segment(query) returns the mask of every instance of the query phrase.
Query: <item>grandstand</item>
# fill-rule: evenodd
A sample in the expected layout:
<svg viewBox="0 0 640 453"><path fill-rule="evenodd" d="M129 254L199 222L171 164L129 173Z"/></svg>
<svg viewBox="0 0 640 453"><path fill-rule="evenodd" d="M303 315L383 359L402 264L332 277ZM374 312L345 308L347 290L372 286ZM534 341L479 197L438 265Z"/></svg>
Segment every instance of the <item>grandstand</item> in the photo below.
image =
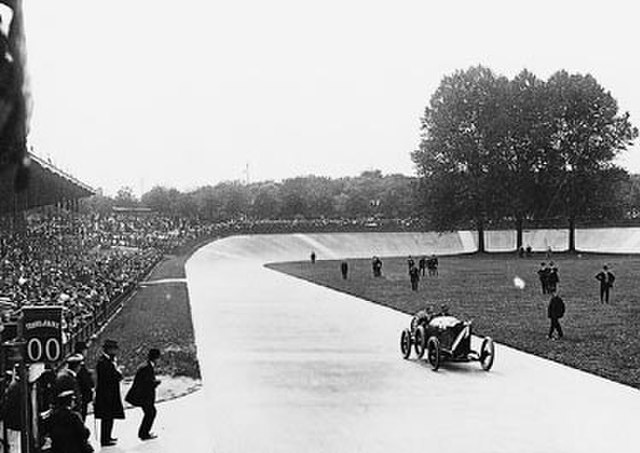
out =
<svg viewBox="0 0 640 453"><path fill-rule="evenodd" d="M14 184L16 168L8 169L0 175L0 216L21 213L34 208L49 206L60 206L72 209L76 209L79 199L95 194L94 189L56 167L32 153L27 153L30 163L29 184L25 190L18 192L14 189Z"/></svg>

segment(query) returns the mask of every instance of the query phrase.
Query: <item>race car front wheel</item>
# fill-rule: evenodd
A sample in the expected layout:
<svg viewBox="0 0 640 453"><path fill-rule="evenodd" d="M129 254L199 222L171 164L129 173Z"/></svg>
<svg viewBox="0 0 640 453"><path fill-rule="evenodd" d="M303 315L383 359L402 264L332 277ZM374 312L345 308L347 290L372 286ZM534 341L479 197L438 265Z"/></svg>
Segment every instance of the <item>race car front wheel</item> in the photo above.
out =
<svg viewBox="0 0 640 453"><path fill-rule="evenodd" d="M440 365L441 356L440 351L440 344L439 340L435 337L430 337L427 343L427 359L431 366L433 371L437 371L439 369Z"/></svg>
<svg viewBox="0 0 640 453"><path fill-rule="evenodd" d="M412 344L411 341L411 333L409 329L402 330L400 341L400 345L402 354L405 360L410 357Z"/></svg>
<svg viewBox="0 0 640 453"><path fill-rule="evenodd" d="M483 370L488 371L490 370L493 364L495 355L495 348L493 340L489 337L485 337L482 343L480 353L480 362Z"/></svg>
<svg viewBox="0 0 640 453"><path fill-rule="evenodd" d="M425 331L424 326L420 326L416 329L414 342L415 340L414 349L419 360L424 356L426 339L426 335Z"/></svg>

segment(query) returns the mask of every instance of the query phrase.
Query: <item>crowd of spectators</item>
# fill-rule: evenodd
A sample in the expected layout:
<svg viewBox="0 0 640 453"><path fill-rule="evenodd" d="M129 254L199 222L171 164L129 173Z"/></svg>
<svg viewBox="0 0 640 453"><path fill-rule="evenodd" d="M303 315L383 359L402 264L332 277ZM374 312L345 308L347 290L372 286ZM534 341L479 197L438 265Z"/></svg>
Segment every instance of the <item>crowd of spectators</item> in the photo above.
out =
<svg viewBox="0 0 640 453"><path fill-rule="evenodd" d="M0 230L0 301L3 307L3 321L8 321L23 305L61 305L65 307L64 314L65 332L70 335L90 319L94 319L105 313L110 302L129 292L162 256L164 252L181 245L203 233L200 229L190 227L186 221L152 217L142 219L129 216L103 216L67 213L63 215L45 216L29 216L23 232L17 233Z"/></svg>
<svg viewBox="0 0 640 453"><path fill-rule="evenodd" d="M284 219L268 220L260 219L256 220L246 219L217 223L212 227L214 232L219 235L236 234L276 234L299 233L325 233L374 231L380 232L415 231L425 231L426 226L421 219L390 219L368 218L323 218L321 219Z"/></svg>
<svg viewBox="0 0 640 453"><path fill-rule="evenodd" d="M110 215L82 214L62 211L53 215L33 214L29 216L22 231L18 233L0 230L0 308L5 322L21 307L27 305L60 305L64 307L64 319L66 336L71 335L88 322L104 315L110 302L127 294L167 252L203 238L212 238L234 234L265 234L303 232L396 231L420 229L420 223L410 220L351 219L241 220L217 222L180 218L170 218L157 215L136 215L115 213Z"/></svg>

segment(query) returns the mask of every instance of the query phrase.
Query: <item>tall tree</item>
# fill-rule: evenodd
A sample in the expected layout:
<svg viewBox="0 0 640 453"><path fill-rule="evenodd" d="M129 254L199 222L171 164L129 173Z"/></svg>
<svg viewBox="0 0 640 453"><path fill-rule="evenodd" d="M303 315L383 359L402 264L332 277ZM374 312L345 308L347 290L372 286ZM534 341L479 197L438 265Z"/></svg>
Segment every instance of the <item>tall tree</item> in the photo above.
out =
<svg viewBox="0 0 640 453"><path fill-rule="evenodd" d="M570 231L569 250L575 250L575 220L580 216L601 208L596 201L601 198L598 194L611 192L626 172L614 164L614 159L638 137L638 129L631 124L628 112L620 115L617 102L591 75L570 74L565 71L559 71L550 77L547 84L553 121L553 132L549 146L549 151L554 157L548 176L548 184L555 192L547 210L558 211L569 219Z"/></svg>
<svg viewBox="0 0 640 453"><path fill-rule="evenodd" d="M461 223L473 222L478 232L478 251L485 251L484 230L487 220L494 218L503 205L502 201L504 194L495 184L497 167L494 162L497 157L493 150L502 142L504 127L503 123L504 118L500 113L508 82L504 77L498 77L488 68L477 66L464 71L456 71L452 76L445 76L431 99L422 119L423 134L419 149L413 152L412 157L422 178L425 211L438 229L451 229L459 227Z"/></svg>
<svg viewBox="0 0 640 453"><path fill-rule="evenodd" d="M624 170L614 165L613 159L630 145L639 132L631 125L628 114L619 115L617 102L591 75L571 75L561 70L544 83L525 69L511 81L494 75L489 69L480 66L445 77L430 102L422 122L424 132L420 147L412 156L422 179L420 185L425 211L439 228L454 228L471 220L476 224L479 234L479 251L484 249L482 229L486 222L516 220L517 245L522 246L523 220L552 216L566 216L570 225L570 250L575 248L575 219L580 215L598 216L622 212L616 193L627 176Z"/></svg>

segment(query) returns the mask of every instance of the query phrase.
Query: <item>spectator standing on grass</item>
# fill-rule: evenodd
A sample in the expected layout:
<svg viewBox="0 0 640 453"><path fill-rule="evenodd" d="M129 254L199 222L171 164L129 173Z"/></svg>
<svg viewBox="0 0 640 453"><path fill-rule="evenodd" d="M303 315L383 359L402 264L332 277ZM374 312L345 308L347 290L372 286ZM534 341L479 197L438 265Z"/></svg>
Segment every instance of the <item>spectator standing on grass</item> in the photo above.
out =
<svg viewBox="0 0 640 453"><path fill-rule="evenodd" d="M551 294L557 290L557 286L559 282L559 275L557 266L552 262L550 262L548 272L547 279L548 293Z"/></svg>
<svg viewBox="0 0 640 453"><path fill-rule="evenodd" d="M595 278L600 281L600 303L609 303L610 290L613 286L615 280L615 276L608 270L608 266L604 265L602 271L597 274Z"/></svg>
<svg viewBox="0 0 640 453"><path fill-rule="evenodd" d="M315 264L316 260L316 255L315 251L312 251L310 255L310 259L312 264Z"/></svg>
<svg viewBox="0 0 640 453"><path fill-rule="evenodd" d="M537 272L540 282L541 282L542 294L548 294L548 280L549 270L545 261L540 264L540 267Z"/></svg>
<svg viewBox="0 0 640 453"><path fill-rule="evenodd" d="M147 362L137 370L133 383L125 398L127 402L142 409L144 414L138 432L138 437L142 440L148 440L156 438L158 436L150 432L157 413L155 406L156 394L156 388L161 382L156 379L155 368L161 354L159 349L153 348L149 350L147 357Z"/></svg>
<svg viewBox="0 0 640 453"><path fill-rule="evenodd" d="M415 262L411 255L409 255L407 259L408 271L408 272L412 271L410 270L415 267Z"/></svg>
<svg viewBox="0 0 640 453"><path fill-rule="evenodd" d="M348 275L348 264L346 261L342 261L340 266L342 278L345 279L347 279Z"/></svg>
<svg viewBox="0 0 640 453"><path fill-rule="evenodd" d="M527 257L531 257L532 253L532 248L530 244L529 243L526 247L525 252L526 250L526 255Z"/></svg>
<svg viewBox="0 0 640 453"><path fill-rule="evenodd" d="M438 270L439 262L437 256L434 254L432 254L427 263L428 270L429 276L438 276Z"/></svg>
<svg viewBox="0 0 640 453"><path fill-rule="evenodd" d="M118 440L112 437L112 430L115 419L125 419L120 390L120 383L123 377L121 372L118 368L116 362L116 355L119 349L118 342L108 339L103 343L103 352L96 366L96 374L97 378L94 407L95 418L101 419L100 440L101 446L114 446Z"/></svg>
<svg viewBox="0 0 640 453"><path fill-rule="evenodd" d="M80 413L83 423L86 419L89 403L93 401L94 383L91 373L86 367L85 363L87 348L86 343L80 341L75 344L74 352L82 356L82 360L77 373L77 378L80 389L82 400L80 406Z"/></svg>
<svg viewBox="0 0 640 453"><path fill-rule="evenodd" d="M423 276L425 276L426 269L427 265L426 264L427 260L425 256L422 256L419 261L419 266L420 274Z"/></svg>
<svg viewBox="0 0 640 453"><path fill-rule="evenodd" d="M372 268L373 276L376 277L381 277L382 262L379 257L375 256L372 259Z"/></svg>
<svg viewBox="0 0 640 453"><path fill-rule="evenodd" d="M559 339L563 337L563 332L559 320L564 316L565 312L565 306L564 302L560 296L554 291L548 305L548 317L551 323L548 336L549 340L553 338L553 332L557 331Z"/></svg>
<svg viewBox="0 0 640 453"><path fill-rule="evenodd" d="M411 288L413 291L417 291L419 283L420 277L419 269L415 266L411 268L409 272L411 284Z"/></svg>

